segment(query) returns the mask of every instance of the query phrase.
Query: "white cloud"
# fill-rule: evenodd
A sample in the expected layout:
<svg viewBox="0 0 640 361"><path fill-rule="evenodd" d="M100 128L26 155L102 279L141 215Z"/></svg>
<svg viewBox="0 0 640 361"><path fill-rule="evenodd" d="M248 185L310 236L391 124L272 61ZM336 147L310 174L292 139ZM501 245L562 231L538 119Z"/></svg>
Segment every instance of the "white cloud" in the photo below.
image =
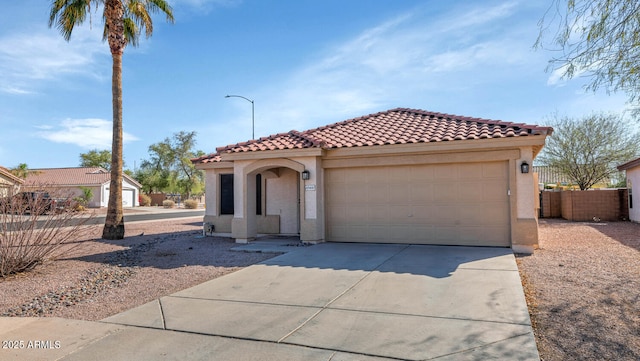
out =
<svg viewBox="0 0 640 361"><path fill-rule="evenodd" d="M97 65L101 56L108 60L109 52L108 48L101 40L101 31L94 26L93 30L81 27L75 30L70 41L66 42L54 29L47 32L39 31L32 33L17 33L6 35L0 38L0 85L0 91L11 94L27 94L35 92L42 82L55 80L71 74L97 78L102 79L103 66Z"/></svg>
<svg viewBox="0 0 640 361"><path fill-rule="evenodd" d="M526 31L514 25L505 25L504 19L513 16L518 9L516 2L511 1L489 6L466 6L442 15L432 16L423 9L417 8L372 27L321 54L318 59L299 68L283 83L276 85L272 84L257 96L269 109L261 108L261 123L278 124L278 132L293 129L301 130L315 126L397 106L429 106L423 102L425 95L435 91L441 93L442 84L447 84L447 92L456 87L468 87L471 80L492 82L509 76L507 68L518 71L520 66L531 62L531 45L524 43L521 35Z"/></svg>
<svg viewBox="0 0 640 361"><path fill-rule="evenodd" d="M36 127L41 130L37 132L38 136L53 142L73 144L86 149L110 149L112 142L112 122L101 119L90 118L88 119L67 119L55 126L47 125L43 125ZM128 133L124 132L123 139L125 143L132 141L138 140L138 138Z"/></svg>

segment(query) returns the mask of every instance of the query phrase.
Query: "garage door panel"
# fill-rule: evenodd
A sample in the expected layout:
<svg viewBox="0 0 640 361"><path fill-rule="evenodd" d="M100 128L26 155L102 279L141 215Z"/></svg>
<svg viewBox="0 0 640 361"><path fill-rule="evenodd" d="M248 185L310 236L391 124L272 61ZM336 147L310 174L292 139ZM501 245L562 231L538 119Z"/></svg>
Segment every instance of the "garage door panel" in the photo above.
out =
<svg viewBox="0 0 640 361"><path fill-rule="evenodd" d="M368 212L367 206L354 204L347 207L345 213L345 219L346 219L352 222L356 222L358 224L366 224L368 220L367 216Z"/></svg>
<svg viewBox="0 0 640 361"><path fill-rule="evenodd" d="M447 225L454 224L459 217L458 213L459 213L458 207L453 205L445 204L440 204L439 206L435 204L433 215L432 214L433 223Z"/></svg>
<svg viewBox="0 0 640 361"><path fill-rule="evenodd" d="M434 213L436 213L432 206L424 205L411 205L412 212L411 214L415 224L429 224L433 223Z"/></svg>
<svg viewBox="0 0 640 361"><path fill-rule="evenodd" d="M391 186L389 189L389 197L394 200L394 203L401 203L406 204L410 203L411 199L411 190L408 186L405 185L401 186Z"/></svg>
<svg viewBox="0 0 640 361"><path fill-rule="evenodd" d="M410 179L412 180L423 181L432 181L434 178L434 168L432 167L411 167L410 175Z"/></svg>
<svg viewBox="0 0 640 361"><path fill-rule="evenodd" d="M503 162L493 162L491 163L483 163L483 178L502 179L507 179L508 174L507 169L508 169Z"/></svg>
<svg viewBox="0 0 640 361"><path fill-rule="evenodd" d="M338 172L328 171L324 173L325 178L325 182L331 184L346 183L346 173L344 172Z"/></svg>
<svg viewBox="0 0 640 361"><path fill-rule="evenodd" d="M412 220L412 210L411 205L405 204L403 205L398 205L388 206L389 210L389 220L385 223L392 224L411 224Z"/></svg>
<svg viewBox="0 0 640 361"><path fill-rule="evenodd" d="M367 186L367 203L372 204L370 203L377 204L388 204L391 200L389 193L389 184L374 184Z"/></svg>
<svg viewBox="0 0 640 361"><path fill-rule="evenodd" d="M385 205L372 205L367 208L368 219L373 222L386 222L389 218L389 207Z"/></svg>
<svg viewBox="0 0 640 361"><path fill-rule="evenodd" d="M406 182L411 176L411 167L385 167L388 173L388 180L392 183L399 183L401 184Z"/></svg>
<svg viewBox="0 0 640 361"><path fill-rule="evenodd" d="M507 195L508 183L507 161L484 163L355 168L335 168L326 170L327 208L327 241L405 243L510 246L510 222L509 199ZM333 187L337 187L338 192L332 192Z"/></svg>
<svg viewBox="0 0 640 361"><path fill-rule="evenodd" d="M471 206L461 209L459 214L462 225L473 225L481 227L487 226L504 224L503 219L509 215L504 210L499 207L476 205L478 206Z"/></svg>
<svg viewBox="0 0 640 361"><path fill-rule="evenodd" d="M334 206L330 205L327 209L328 212L331 216L331 222L332 226L344 226L350 223L346 216L347 208L346 206Z"/></svg>
<svg viewBox="0 0 640 361"><path fill-rule="evenodd" d="M356 184L349 184L347 187L346 192L343 199L344 200L348 199L351 204L368 204L368 197L367 188L363 187Z"/></svg>
<svg viewBox="0 0 640 361"><path fill-rule="evenodd" d="M331 182L331 187L327 187L325 194L326 199L328 205L334 204L338 204L346 199L347 189L347 184L343 182Z"/></svg>
<svg viewBox="0 0 640 361"><path fill-rule="evenodd" d="M344 181L351 184L357 184L361 182L364 180L369 176L369 172L367 172L367 168L351 168L350 171L346 173L344 177Z"/></svg>
<svg viewBox="0 0 640 361"><path fill-rule="evenodd" d="M412 182L409 187L410 195L411 200L415 203L421 204L426 202L430 202L434 201L434 185L429 183L418 183Z"/></svg>
<svg viewBox="0 0 640 361"><path fill-rule="evenodd" d="M458 178L458 164L442 164L440 165L434 165L434 180L440 180L444 179L448 180Z"/></svg>
<svg viewBox="0 0 640 361"><path fill-rule="evenodd" d="M432 239L434 244L443 244L452 243L459 238L458 234L457 227L451 226L434 226L431 231L427 239Z"/></svg>
<svg viewBox="0 0 640 361"><path fill-rule="evenodd" d="M452 202L457 201L460 197L458 190L458 184L447 182L449 183L439 182L433 184L434 190L433 194L433 198L435 202Z"/></svg>
<svg viewBox="0 0 640 361"><path fill-rule="evenodd" d="M366 230L367 238L370 239L388 239L392 238L392 234L390 231L390 227L386 226L374 226L376 225L367 227L367 232Z"/></svg>
<svg viewBox="0 0 640 361"><path fill-rule="evenodd" d="M481 192L479 192L482 196L482 201L497 201L502 202L507 196L507 191L508 187L506 183L504 184L497 184L490 182L485 182L480 185Z"/></svg>
<svg viewBox="0 0 640 361"><path fill-rule="evenodd" d="M480 185L476 182L464 182L460 183L458 189L459 199L465 202L476 203L481 203L485 197L484 188L481 183Z"/></svg>
<svg viewBox="0 0 640 361"><path fill-rule="evenodd" d="M471 179L475 180L479 179L483 177L483 163L473 163L469 164L464 164L464 171L460 171L458 168L459 174L459 179L464 180L462 181Z"/></svg>

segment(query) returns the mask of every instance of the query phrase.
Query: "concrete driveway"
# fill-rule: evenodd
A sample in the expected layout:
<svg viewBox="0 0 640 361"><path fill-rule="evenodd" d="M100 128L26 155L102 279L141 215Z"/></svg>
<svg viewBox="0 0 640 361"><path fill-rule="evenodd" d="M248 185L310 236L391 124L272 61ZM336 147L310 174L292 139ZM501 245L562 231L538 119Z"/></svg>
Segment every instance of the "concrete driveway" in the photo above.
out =
<svg viewBox="0 0 640 361"><path fill-rule="evenodd" d="M297 247L294 251L111 317L98 323L67 321L67 333L91 325L97 336L87 336L77 341L77 348L63 356L63 360L122 359L151 360L167 359L234 360L393 360L539 360L537 350L514 256L510 249L496 248L366 244L342 244L329 243L306 247Z"/></svg>

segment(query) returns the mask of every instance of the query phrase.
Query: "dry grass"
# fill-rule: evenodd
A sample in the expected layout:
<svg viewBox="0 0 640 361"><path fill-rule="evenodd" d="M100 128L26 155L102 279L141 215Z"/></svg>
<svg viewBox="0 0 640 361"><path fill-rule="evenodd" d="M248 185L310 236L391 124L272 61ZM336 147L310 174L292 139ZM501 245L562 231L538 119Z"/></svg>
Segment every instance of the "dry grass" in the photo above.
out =
<svg viewBox="0 0 640 361"><path fill-rule="evenodd" d="M561 220L540 220L540 249L530 256L519 256L518 262L538 346L542 360L640 360L640 225L628 222L596 223L573 223Z"/></svg>

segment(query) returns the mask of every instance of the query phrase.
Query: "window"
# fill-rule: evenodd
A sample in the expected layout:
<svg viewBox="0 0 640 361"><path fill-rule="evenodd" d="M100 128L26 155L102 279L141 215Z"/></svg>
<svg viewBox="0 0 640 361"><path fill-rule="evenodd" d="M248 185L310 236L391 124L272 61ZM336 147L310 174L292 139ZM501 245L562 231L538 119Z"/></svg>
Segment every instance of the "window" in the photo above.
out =
<svg viewBox="0 0 640 361"><path fill-rule="evenodd" d="M256 177L256 215L262 215L262 178L261 174L257 174Z"/></svg>
<svg viewBox="0 0 640 361"><path fill-rule="evenodd" d="M220 174L220 214L223 215L234 214L234 199L233 174Z"/></svg>

